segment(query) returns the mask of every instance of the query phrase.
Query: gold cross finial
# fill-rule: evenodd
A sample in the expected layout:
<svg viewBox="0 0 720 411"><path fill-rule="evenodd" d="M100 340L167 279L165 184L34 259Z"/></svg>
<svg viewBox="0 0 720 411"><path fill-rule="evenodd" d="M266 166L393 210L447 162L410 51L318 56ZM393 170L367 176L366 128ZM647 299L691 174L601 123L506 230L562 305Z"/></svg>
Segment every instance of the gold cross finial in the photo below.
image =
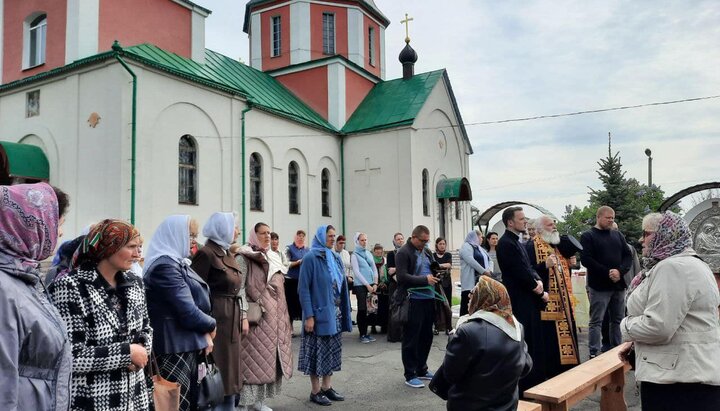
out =
<svg viewBox="0 0 720 411"><path fill-rule="evenodd" d="M405 42L409 44L410 40L409 33L409 22L414 20L414 18L409 17L407 13L405 15L405 19L400 21L401 24L405 24L406 26L406 35Z"/></svg>

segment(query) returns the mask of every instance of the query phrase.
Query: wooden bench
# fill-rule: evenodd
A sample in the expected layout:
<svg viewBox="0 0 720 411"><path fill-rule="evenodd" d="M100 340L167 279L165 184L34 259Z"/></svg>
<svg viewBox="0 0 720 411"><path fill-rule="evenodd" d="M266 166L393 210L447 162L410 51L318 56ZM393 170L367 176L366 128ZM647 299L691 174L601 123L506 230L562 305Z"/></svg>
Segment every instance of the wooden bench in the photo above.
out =
<svg viewBox="0 0 720 411"><path fill-rule="evenodd" d="M600 388L601 394L600 410L605 411L626 411L627 407L624 397L625 374L631 367L619 359L618 354L620 347L617 347L593 359L587 361L545 382L526 390L523 397L530 399L542 404L542 411L567 411L573 405L579 402Z"/></svg>
<svg viewBox="0 0 720 411"><path fill-rule="evenodd" d="M521 400L518 402L518 406L517 411L541 411L542 409L542 405L538 403L535 403Z"/></svg>

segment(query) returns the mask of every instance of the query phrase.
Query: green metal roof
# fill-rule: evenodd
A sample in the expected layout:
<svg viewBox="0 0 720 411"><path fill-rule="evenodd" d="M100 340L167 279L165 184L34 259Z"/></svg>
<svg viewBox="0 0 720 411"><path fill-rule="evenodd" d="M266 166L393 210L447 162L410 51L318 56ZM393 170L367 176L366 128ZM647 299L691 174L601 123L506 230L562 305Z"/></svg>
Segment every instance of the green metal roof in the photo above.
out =
<svg viewBox="0 0 720 411"><path fill-rule="evenodd" d="M465 177L460 178L444 179L438 181L436 187L436 198L441 199L448 199L452 201L468 201L472 200L472 194L469 182Z"/></svg>
<svg viewBox="0 0 720 411"><path fill-rule="evenodd" d="M364 132L395 127L412 124L420 110L425 103L430 93L444 73L444 69L426 73L418 74L407 80L398 79L381 82L375 85L356 110L341 131L348 134L359 132Z"/></svg>
<svg viewBox="0 0 720 411"><path fill-rule="evenodd" d="M279 115L285 116L302 123L331 131L337 131L325 119L303 102L272 76L219 53L206 49L205 62L200 64L192 60L164 50L148 43L122 49L122 55L179 76L246 97L251 103L260 108Z"/></svg>
<svg viewBox="0 0 720 411"><path fill-rule="evenodd" d="M10 172L10 176L15 177L20 177L44 180L49 180L49 163L44 153L41 148L32 145L15 143L4 141L0 141L0 145L4 148L8 157Z"/></svg>

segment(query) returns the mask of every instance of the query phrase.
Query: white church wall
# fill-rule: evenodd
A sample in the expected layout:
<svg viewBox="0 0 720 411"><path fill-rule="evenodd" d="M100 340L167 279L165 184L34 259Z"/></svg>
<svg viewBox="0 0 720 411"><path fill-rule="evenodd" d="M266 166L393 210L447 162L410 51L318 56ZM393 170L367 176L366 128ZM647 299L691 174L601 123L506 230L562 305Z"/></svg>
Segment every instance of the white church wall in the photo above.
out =
<svg viewBox="0 0 720 411"><path fill-rule="evenodd" d="M302 229L308 233L308 245L318 226L322 224L332 224L339 228L342 224L339 169L340 149L340 141L338 137L288 120L257 109L246 113L247 161L254 150L264 156L263 176L264 208L262 212L248 211L246 224L247 230L251 230L254 224L259 221L266 222L280 237L281 246L291 243L297 230ZM299 168L299 214L289 214L288 168L291 161L295 161ZM321 173L323 168L328 168L331 174L330 200L331 208L331 217L323 217L321 203ZM249 183L247 190L249 211Z"/></svg>
<svg viewBox="0 0 720 411"><path fill-rule="evenodd" d="M358 231L367 233L370 244L381 243L387 251L393 248L391 241L394 233L400 231L408 237L415 223L411 212L413 203L411 177L406 171L410 168L410 128L346 137L345 148L346 214L347 219L346 234L349 240L347 248L353 250L352 235Z"/></svg>
<svg viewBox="0 0 720 411"><path fill-rule="evenodd" d="M87 224L108 217L129 218L129 204L123 204L122 187L129 187L129 175L122 175L122 166L129 158L122 155L122 137L120 131L123 125L121 100L122 88L128 81L112 66L104 66L91 71L85 71L62 78L53 79L47 82L34 84L30 87L14 90L0 97L0 134L4 140L33 144L41 147L48 158L50 169L50 182L66 191L71 196L71 205L67 215L64 230L68 237L74 236ZM26 92L40 89L40 115L25 118ZM87 120L92 113L98 113L100 120L96 127L90 127Z"/></svg>
<svg viewBox="0 0 720 411"><path fill-rule="evenodd" d="M197 219L202 227L212 213L219 211L239 211L239 205L233 203L233 193L240 193L239 180L233 181L231 170L232 162L232 96L191 83L181 81L153 71L134 66L134 70L138 76L138 119L136 223L139 229L149 237L164 218L172 214L188 214ZM197 152L197 205L179 204L178 199L178 168L179 140L184 135L191 135L196 144Z"/></svg>
<svg viewBox="0 0 720 411"><path fill-rule="evenodd" d="M451 178L468 177L468 160L464 140L458 128L452 126L458 124L445 82L441 79L430 94L425 104L418 114L413 125L412 150L413 159L412 174L413 194L418 201L414 202L413 215L417 221L429 227L433 238L440 236L440 204L436 197L436 186L442 177ZM458 249L470 227L470 202L459 202L461 209L461 219L456 219L455 203L446 201L445 214L445 235L450 250ZM430 216L423 216L422 199L422 172L424 168L428 169L429 178L429 208Z"/></svg>

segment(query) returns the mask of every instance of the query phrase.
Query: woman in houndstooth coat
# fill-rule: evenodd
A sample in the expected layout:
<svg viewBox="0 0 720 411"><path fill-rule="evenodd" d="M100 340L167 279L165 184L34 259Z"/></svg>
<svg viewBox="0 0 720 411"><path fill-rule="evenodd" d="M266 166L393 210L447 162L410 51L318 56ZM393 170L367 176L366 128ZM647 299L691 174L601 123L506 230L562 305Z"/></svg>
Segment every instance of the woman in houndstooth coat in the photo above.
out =
<svg viewBox="0 0 720 411"><path fill-rule="evenodd" d="M74 269L71 273L52 284L50 290L54 303L65 322L71 342L73 359L71 399L71 410L113 411L117 410L144 411L149 408L149 392L143 369L147 362L152 344L152 330L149 323L143 287L140 279L128 271L135 259L139 258L138 232L132 225L118 220L104 220L93 227L83 243Z"/></svg>

